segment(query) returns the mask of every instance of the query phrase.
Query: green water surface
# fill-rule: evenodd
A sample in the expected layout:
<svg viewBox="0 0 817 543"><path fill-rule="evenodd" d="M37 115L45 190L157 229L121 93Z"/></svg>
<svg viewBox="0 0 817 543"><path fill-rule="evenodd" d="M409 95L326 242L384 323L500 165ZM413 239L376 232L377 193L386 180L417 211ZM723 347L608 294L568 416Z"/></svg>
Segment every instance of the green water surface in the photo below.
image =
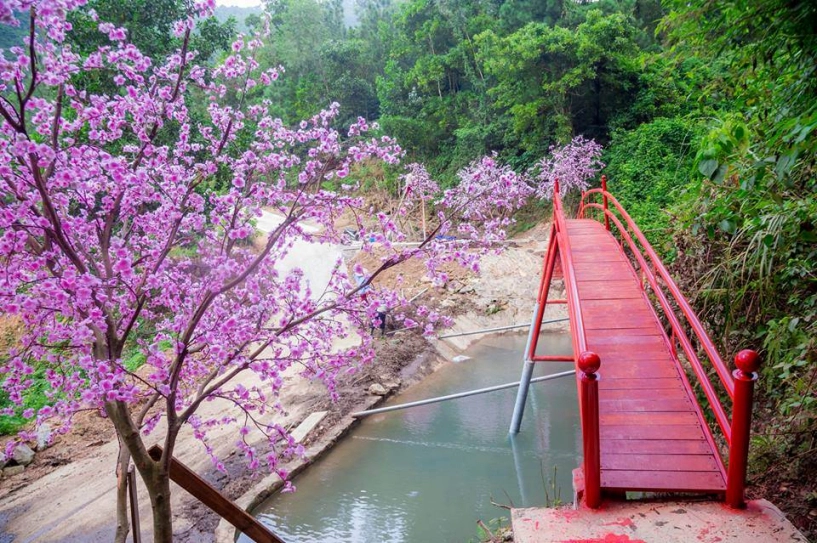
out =
<svg viewBox="0 0 817 543"><path fill-rule="evenodd" d="M532 385L521 433L512 439L507 434L516 394L516 388L368 417L316 464L294 479L297 492L275 495L259 507L254 513L288 543L336 542L347 543L469 542L478 540L476 521L508 516L508 511L491 505L490 500L519 507L546 505L546 490L551 503L557 492L562 501L572 501L571 472L579 463L581 442L574 377L569 377ZM473 359L444 367L388 403L401 403L519 380L525 335L504 335L481 340L465 353ZM540 339L540 353L571 354L569 334L549 334ZM571 364L553 363L538 365L536 376L570 370ZM251 542L242 536L241 543Z"/></svg>

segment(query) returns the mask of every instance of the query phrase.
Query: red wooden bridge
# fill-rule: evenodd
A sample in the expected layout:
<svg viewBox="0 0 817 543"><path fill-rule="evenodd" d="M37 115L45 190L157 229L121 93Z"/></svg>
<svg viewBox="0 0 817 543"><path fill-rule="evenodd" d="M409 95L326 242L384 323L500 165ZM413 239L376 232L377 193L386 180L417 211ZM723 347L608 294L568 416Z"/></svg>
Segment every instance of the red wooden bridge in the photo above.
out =
<svg viewBox="0 0 817 543"><path fill-rule="evenodd" d="M603 495L614 497L629 491L668 493L697 493L722 497L732 507L743 506L753 389L760 358L752 351L741 351L735 358L737 369L730 373L699 320L650 244L618 201L609 193L603 176L601 188L583 193L576 220L567 218L557 183L554 196L554 217L511 432L518 432L533 364L567 359L576 363L584 451L583 470L585 503L598 508ZM568 304L574 358L537 355L537 344L546 307L557 302ZM548 300L551 281L560 275L564 280L566 300ZM731 402L731 417L723 404Z"/></svg>

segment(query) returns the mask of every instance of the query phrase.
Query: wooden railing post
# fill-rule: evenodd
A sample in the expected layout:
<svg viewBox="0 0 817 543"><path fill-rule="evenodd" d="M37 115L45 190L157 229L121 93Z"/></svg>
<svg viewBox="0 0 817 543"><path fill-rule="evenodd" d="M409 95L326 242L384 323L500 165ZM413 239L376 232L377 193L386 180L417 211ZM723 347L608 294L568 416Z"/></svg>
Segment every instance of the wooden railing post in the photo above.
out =
<svg viewBox="0 0 817 543"><path fill-rule="evenodd" d="M601 178L603 207L604 217L604 222L606 230L610 232L610 223L608 215L607 216L608 210L607 185L607 179L606 175L602 175Z"/></svg>
<svg viewBox="0 0 817 543"><path fill-rule="evenodd" d="M743 350L736 355L735 362L737 369L733 370L734 384L734 392L731 431L731 440L727 478L726 499L727 505L734 508L741 508L745 506L744 494L748 462L748 455L753 402L754 385L758 378L757 372L761 363L759 355L753 350Z"/></svg>
<svg viewBox="0 0 817 543"><path fill-rule="evenodd" d="M591 508L598 508L601 503L600 458L599 407L598 385L599 377L597 373L600 367L600 358L595 352L586 351L579 354L578 363L580 371L580 393L584 463L585 501L586 505Z"/></svg>
<svg viewBox="0 0 817 543"><path fill-rule="evenodd" d="M137 490L136 485L136 478L134 466L130 465L128 469L126 479L129 498L131 516L132 538L133 543L142 543L139 515Z"/></svg>

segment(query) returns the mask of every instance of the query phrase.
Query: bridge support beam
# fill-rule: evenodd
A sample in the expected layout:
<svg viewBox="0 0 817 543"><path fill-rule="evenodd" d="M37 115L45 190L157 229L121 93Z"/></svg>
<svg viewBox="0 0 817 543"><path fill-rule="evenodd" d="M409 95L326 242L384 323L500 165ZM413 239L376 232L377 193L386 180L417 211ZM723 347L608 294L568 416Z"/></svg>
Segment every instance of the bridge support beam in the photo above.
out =
<svg viewBox="0 0 817 543"><path fill-rule="evenodd" d="M532 320L523 356L523 368L510 427L509 432L512 435L519 433L526 403L531 379L533 374L534 364L528 355L535 335L537 331L536 321L539 314L539 303L537 302L534 307Z"/></svg>

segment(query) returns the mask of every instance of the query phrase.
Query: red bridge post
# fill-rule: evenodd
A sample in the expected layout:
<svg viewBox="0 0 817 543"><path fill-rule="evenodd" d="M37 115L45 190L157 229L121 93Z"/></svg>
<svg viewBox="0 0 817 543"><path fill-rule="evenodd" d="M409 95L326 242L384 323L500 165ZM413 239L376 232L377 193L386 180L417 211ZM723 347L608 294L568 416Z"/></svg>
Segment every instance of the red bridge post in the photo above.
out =
<svg viewBox="0 0 817 543"><path fill-rule="evenodd" d="M600 358L595 352L586 351L581 353L578 359L578 364L580 371L580 393L584 463L585 501L588 507L595 509L601 505L600 456L599 407L598 382L599 378L597 372L600 367Z"/></svg>
<svg viewBox="0 0 817 543"><path fill-rule="evenodd" d="M742 350L735 356L735 363L738 368L733 371L734 383L734 395L731 428L731 443L729 451L729 460L727 477L726 502L730 507L741 508L745 506L744 494L748 462L748 456L753 400L754 385L758 378L757 372L761 362L759 355L753 350Z"/></svg>
<svg viewBox="0 0 817 543"><path fill-rule="evenodd" d="M603 203L604 221L605 227L607 231L611 231L610 225L610 221L608 215L607 216L608 210L607 185L607 179L606 175L602 175L601 177L602 199Z"/></svg>

